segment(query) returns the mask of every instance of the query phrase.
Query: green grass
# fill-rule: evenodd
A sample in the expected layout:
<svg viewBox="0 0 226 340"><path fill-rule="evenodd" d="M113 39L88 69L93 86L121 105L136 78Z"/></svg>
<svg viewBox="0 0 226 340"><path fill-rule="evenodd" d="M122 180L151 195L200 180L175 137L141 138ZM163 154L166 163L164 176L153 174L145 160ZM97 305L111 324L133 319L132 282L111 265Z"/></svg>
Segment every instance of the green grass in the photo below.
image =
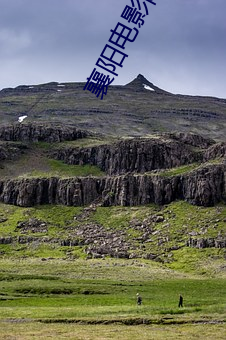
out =
<svg viewBox="0 0 226 340"><path fill-rule="evenodd" d="M1 219L5 219L7 221L1 222L0 227L1 225L0 231L0 235L3 236L10 236L16 227L16 226L18 222L24 220L24 219L26 212L26 208L21 208L11 205L7 205L0 203L0 217Z"/></svg>
<svg viewBox="0 0 226 340"><path fill-rule="evenodd" d="M213 207L208 208L193 206L183 201L176 201L161 209L154 205L130 208L126 207L120 207L98 208L92 219L107 228L121 230L127 233L127 239L137 246L135 252L139 256L145 253L155 254L170 267L171 265L178 269L192 272L205 273L211 275L220 274L222 265L223 267L225 253L224 249L208 248L203 250L185 247L190 237L199 239L216 237L220 234L224 238L226 235L225 225L226 211L226 206L223 204ZM147 217L158 214L164 216L164 221L153 225L152 226L154 233L151 237L151 242L144 245L136 241L136 237L141 236L141 231L134 230L130 226L130 221L144 221ZM169 241L159 244L160 239ZM171 251L175 247L181 247L181 249ZM225 275L225 271L221 274Z"/></svg>
<svg viewBox="0 0 226 340"><path fill-rule="evenodd" d="M211 164L220 164L222 163L222 159L221 158L217 158L204 163L194 163L177 167L169 169L163 170L162 170L158 173L157 173L159 176L163 177L167 177L181 175L188 173L194 170L200 169ZM148 175L153 175L153 173L150 173L149 171ZM155 176L156 174L156 173L154 173Z"/></svg>
<svg viewBox="0 0 226 340"><path fill-rule="evenodd" d="M74 207L50 205L43 205L30 208L26 208L9 205L7 205L0 203L0 218L3 218L7 220L0 224L1 225L0 234L1 236L18 235L18 230L16 233L15 229L19 221L26 221L32 218L39 219L47 223L50 230L54 228L56 234L59 232L60 228L67 226L75 225L74 217L82 211L82 207Z"/></svg>
<svg viewBox="0 0 226 340"><path fill-rule="evenodd" d="M194 163L192 164L181 166L174 168L166 170L159 172L159 175L162 177L166 177L180 175L187 173L193 170L198 168L199 164L198 163Z"/></svg>
<svg viewBox="0 0 226 340"><path fill-rule="evenodd" d="M15 178L50 177L55 176L63 178L73 177L78 176L84 177L91 176L102 176L106 174L97 166L87 164L85 165L71 165L67 164L62 161L49 158L49 152L53 152L55 148L64 147L67 145L67 142L63 143L56 143L38 142L36 143L28 143L26 153L22 153L17 159L3 161L1 165L0 172L0 177L5 178ZM96 141L95 139L91 140L82 139L76 141L68 142L68 147L70 143L76 143L79 145L83 140L83 143L88 144ZM96 143L102 143L102 140L97 140Z"/></svg>
<svg viewBox="0 0 226 340"><path fill-rule="evenodd" d="M215 248L210 248L200 249L185 247L175 251L173 251L173 262L168 265L169 268L186 272L196 272L202 275L207 274L214 277L216 274L220 276L225 276L224 264L224 260L225 252L222 250Z"/></svg>
<svg viewBox="0 0 226 340"><path fill-rule="evenodd" d="M208 324L186 325L177 325L163 326L149 325L129 326L116 324L110 325L87 325L62 323L56 324L48 324L29 322L16 324L14 323L8 324L10 323L0 322L2 339L8 339L15 338L19 340L25 340L54 339L64 339L64 338L76 340L86 339L87 340L127 340L136 339L151 340L165 340L167 335L168 340L182 339L191 340L195 338L213 340L225 340L225 325Z"/></svg>
<svg viewBox="0 0 226 340"><path fill-rule="evenodd" d="M108 144L108 145L118 140L112 137L102 136L103 137L89 138L84 138L73 141L66 141L61 143L57 145L56 144L57 148L72 147L77 147L81 148L97 146L101 145Z"/></svg>
<svg viewBox="0 0 226 340"><path fill-rule="evenodd" d="M86 164L88 165L69 165L64 163L63 161L51 159L48 159L47 163L48 163L49 168L47 171L35 170L34 170L29 173L24 174L26 175L22 175L22 177L51 177L55 176L63 178L78 176L84 177L91 176L103 176L104 174L97 166Z"/></svg>
<svg viewBox="0 0 226 340"><path fill-rule="evenodd" d="M131 207L121 207L117 206L107 207L98 207L92 218L94 221L101 224L107 228L111 228L122 229L129 226L129 222L133 219L136 219L141 220L149 214L151 213L155 213L160 210L159 209L156 205L152 204L151 204L147 206Z"/></svg>
<svg viewBox="0 0 226 340"><path fill-rule="evenodd" d="M163 267L149 261L101 260L82 260L68 261L56 260L41 261L37 259L28 259L18 260L10 258L0 261L1 268L0 283L0 320L28 318L32 320L67 322L81 320L87 323L120 321L129 324L133 324L137 318L146 320L151 323L161 323L165 317L170 317L169 323L192 322L200 320L215 320L222 321L225 317L226 294L225 289L225 279L209 279L182 275L175 272L170 273ZM139 309L136 305L136 295L137 291L142 295L143 303ZM181 310L177 306L179 293L184 296L184 306Z"/></svg>
<svg viewBox="0 0 226 340"><path fill-rule="evenodd" d="M122 231L124 239L131 244L131 252L138 257L144 257L148 254L152 254L170 268L174 268L182 272L197 273L213 277L225 277L224 263L225 259L225 250L213 248L200 249L185 247L190 238L196 239L216 237L221 234L224 239L225 233L226 205L222 204L207 208L194 206L182 201L177 201L161 208L153 205L138 207L98 207L82 218L85 211L83 207L74 207L51 205L44 205L28 208L0 204L0 237L14 237L14 242L10 244L0 245L1 256L14 256L19 259L25 256L59 258L86 258L85 246L61 246L61 240L72 240L80 244L81 237L76 234L77 228L88 223L102 226L111 233ZM153 233L150 237L151 241L144 243L136 238L143 235L142 229L136 228L133 223L141 224L151 216L161 214L165 221L157 223L149 223ZM46 224L45 231L25 230L16 228L19 221L28 221L35 218ZM27 244L19 244L15 241L18 236L27 237L31 236L35 241ZM45 241L46 237L50 242ZM164 241L159 243L159 239ZM50 240L59 240L54 242Z"/></svg>
<svg viewBox="0 0 226 340"><path fill-rule="evenodd" d="M44 220L48 223L53 225L64 226L66 225L64 224L70 224L75 216L82 211L82 207L76 207L49 205L40 205L42 206L38 206L31 208L27 209L27 211L30 217L31 216Z"/></svg>
<svg viewBox="0 0 226 340"><path fill-rule="evenodd" d="M49 259L45 261L32 257L20 259L5 257L0 260L0 314L1 336L5 338L14 336L18 339L62 338L81 339L139 339L141 334L143 339L166 339L178 339L182 336L187 339L203 336L209 339L224 339L226 312L225 306L226 302L225 279L206 277L182 273L169 269L158 263L142 260L119 260L115 259L95 260L75 260ZM184 307L179 309L177 305L179 293L184 296ZM143 304L138 308L136 304L136 295L138 291L143 299Z"/></svg>

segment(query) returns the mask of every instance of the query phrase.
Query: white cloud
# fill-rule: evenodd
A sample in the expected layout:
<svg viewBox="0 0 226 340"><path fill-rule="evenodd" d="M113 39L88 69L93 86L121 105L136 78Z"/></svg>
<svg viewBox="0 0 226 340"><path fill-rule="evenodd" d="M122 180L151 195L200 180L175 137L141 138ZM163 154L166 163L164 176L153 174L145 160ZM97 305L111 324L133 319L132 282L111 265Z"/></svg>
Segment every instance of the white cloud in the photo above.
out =
<svg viewBox="0 0 226 340"><path fill-rule="evenodd" d="M35 84L54 81L64 82L71 81L86 81L111 34L110 30L122 19L120 15L128 0L86 0L82 1L68 0L45 0L43 5L43 1L19 0L0 0L0 68L1 72L0 83L0 88L25 84ZM226 75L225 61L226 51L225 37L226 33L226 23L225 18L226 0L213 0L192 0L188 1L174 0L156 1L157 6L148 5L149 15L145 17L145 24L140 28L138 37L134 43L127 42L125 51L129 56L125 61L122 69L118 69L119 76L114 80L114 85L128 83L140 73L156 85L170 92L176 93L210 95L225 97L226 89L225 81Z"/></svg>

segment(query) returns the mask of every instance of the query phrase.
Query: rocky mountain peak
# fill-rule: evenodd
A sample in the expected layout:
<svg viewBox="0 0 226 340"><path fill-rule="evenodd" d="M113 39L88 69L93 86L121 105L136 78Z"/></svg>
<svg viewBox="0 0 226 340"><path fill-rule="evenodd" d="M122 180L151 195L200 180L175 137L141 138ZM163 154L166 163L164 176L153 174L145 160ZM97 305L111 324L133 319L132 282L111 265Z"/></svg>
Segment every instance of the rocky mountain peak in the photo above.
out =
<svg viewBox="0 0 226 340"><path fill-rule="evenodd" d="M147 90L153 93L162 94L170 94L170 93L158 87L148 80L141 74L139 74L136 78L129 83L125 85L126 88L130 88L137 91L147 91Z"/></svg>
<svg viewBox="0 0 226 340"><path fill-rule="evenodd" d="M148 81L142 74L138 74L137 78L135 78L141 81L148 82Z"/></svg>

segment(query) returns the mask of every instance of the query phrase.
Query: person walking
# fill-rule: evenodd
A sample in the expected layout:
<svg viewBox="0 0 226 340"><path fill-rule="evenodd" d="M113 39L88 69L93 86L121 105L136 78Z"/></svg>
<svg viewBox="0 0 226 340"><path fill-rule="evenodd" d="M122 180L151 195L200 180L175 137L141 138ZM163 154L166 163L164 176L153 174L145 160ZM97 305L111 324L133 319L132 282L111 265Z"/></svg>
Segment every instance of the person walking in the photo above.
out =
<svg viewBox="0 0 226 340"><path fill-rule="evenodd" d="M180 293L179 298L179 302L178 307L180 307L178 308L183 307L183 297Z"/></svg>
<svg viewBox="0 0 226 340"><path fill-rule="evenodd" d="M142 303L142 298L138 292L137 294L137 304L139 307Z"/></svg>

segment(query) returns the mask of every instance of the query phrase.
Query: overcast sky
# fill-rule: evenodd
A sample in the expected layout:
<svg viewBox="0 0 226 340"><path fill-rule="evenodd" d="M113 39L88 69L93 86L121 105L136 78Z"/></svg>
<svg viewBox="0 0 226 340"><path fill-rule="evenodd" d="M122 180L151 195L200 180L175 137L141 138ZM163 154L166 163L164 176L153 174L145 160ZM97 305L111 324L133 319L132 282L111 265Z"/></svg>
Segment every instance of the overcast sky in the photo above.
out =
<svg viewBox="0 0 226 340"><path fill-rule="evenodd" d="M0 89L7 87L13 87L23 84L36 84L54 81L62 82L71 81L85 81L91 73L100 54L111 35L110 30L115 28L118 22L127 23L120 17L125 5L131 5L131 0L0 0ZM127 42L125 46L125 52L130 56L124 61L123 68L118 69L118 75L113 84L124 84L130 81L140 73L156 85L166 90L174 93L208 95L226 98L226 0L155 0L156 6L147 3L149 15L145 17L145 24L140 28L137 38L133 43Z"/></svg>

